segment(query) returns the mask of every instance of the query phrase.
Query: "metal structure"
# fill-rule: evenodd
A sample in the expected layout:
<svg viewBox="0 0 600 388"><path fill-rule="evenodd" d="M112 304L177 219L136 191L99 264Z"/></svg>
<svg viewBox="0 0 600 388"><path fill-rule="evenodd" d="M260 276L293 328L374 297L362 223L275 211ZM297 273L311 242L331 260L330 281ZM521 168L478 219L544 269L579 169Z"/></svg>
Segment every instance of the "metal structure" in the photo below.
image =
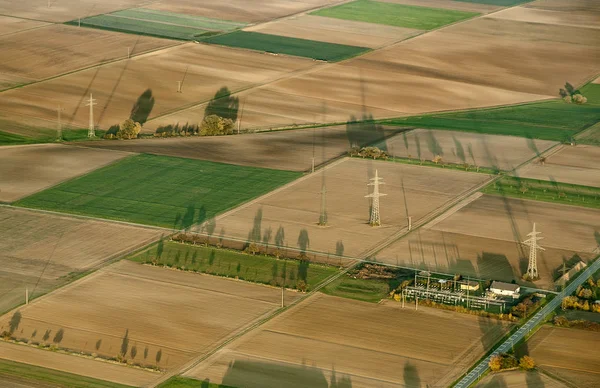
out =
<svg viewBox="0 0 600 388"><path fill-rule="evenodd" d="M323 172L323 177L322 188L320 193L321 197L321 203L320 210L319 225L322 226L326 226L327 224L326 200L326 193L327 193L325 181L324 170Z"/></svg>
<svg viewBox="0 0 600 388"><path fill-rule="evenodd" d="M532 279L538 279L539 277L537 265L537 249L546 250L536 243L544 238L538 236L541 232L536 232L536 225L534 222L532 232L528 234L529 238L521 243L530 247L529 259L527 271L527 275Z"/></svg>
<svg viewBox="0 0 600 388"><path fill-rule="evenodd" d="M381 178L378 177L378 172L376 169L375 177L370 179L372 182L367 185L369 186L373 186L373 192L365 196L367 198L372 198L371 211L369 223L372 226L381 226L380 213L379 198L388 194L379 193L379 185L384 183Z"/></svg>
<svg viewBox="0 0 600 388"><path fill-rule="evenodd" d="M90 93L90 97L88 103L85 105L90 107L89 118L89 122L88 137L91 138L95 137L94 119L93 112L93 106L97 104L93 98L92 93Z"/></svg>

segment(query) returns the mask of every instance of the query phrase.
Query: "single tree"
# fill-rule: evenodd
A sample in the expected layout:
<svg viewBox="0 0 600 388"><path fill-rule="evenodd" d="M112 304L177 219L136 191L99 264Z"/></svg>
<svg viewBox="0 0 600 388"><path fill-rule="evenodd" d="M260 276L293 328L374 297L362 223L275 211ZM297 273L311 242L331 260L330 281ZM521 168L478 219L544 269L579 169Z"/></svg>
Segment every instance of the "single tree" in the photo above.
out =
<svg viewBox="0 0 600 388"><path fill-rule="evenodd" d="M525 370L531 370L536 367L535 366L535 362L532 357L526 355L522 357L521 357L519 361L519 367Z"/></svg>
<svg viewBox="0 0 600 388"><path fill-rule="evenodd" d="M127 119L119 125L119 129L117 133L117 138L122 139L132 139L137 138L141 130L141 124L130 119Z"/></svg>
<svg viewBox="0 0 600 388"><path fill-rule="evenodd" d="M489 364L490 369L493 371L498 371L501 369L502 365L502 356L498 355L495 355L491 357Z"/></svg>

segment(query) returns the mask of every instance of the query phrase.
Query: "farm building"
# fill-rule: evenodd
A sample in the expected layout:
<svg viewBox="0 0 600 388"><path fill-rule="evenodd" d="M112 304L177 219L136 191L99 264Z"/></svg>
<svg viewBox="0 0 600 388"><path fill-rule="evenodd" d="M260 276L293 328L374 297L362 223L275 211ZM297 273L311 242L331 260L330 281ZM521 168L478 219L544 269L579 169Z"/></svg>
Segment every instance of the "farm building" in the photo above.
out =
<svg viewBox="0 0 600 388"><path fill-rule="evenodd" d="M480 286L478 282L474 281L468 281L460 284L460 289L465 291L467 290L472 291L476 291L478 290Z"/></svg>
<svg viewBox="0 0 600 388"><path fill-rule="evenodd" d="M497 281L493 281L490 287L491 292L497 295L507 296L511 296L514 298L518 298L520 293L520 286L516 284L506 283Z"/></svg>

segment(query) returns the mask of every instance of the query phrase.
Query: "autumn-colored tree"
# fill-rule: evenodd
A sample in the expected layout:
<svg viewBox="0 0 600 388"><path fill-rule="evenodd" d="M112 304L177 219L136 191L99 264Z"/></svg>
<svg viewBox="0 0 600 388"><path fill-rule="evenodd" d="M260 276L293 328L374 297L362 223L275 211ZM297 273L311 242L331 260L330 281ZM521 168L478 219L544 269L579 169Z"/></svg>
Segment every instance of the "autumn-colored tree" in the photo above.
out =
<svg viewBox="0 0 600 388"><path fill-rule="evenodd" d="M117 132L117 138L122 139L132 139L137 138L141 130L141 125L137 122L136 122L131 119L127 119L119 125L119 129Z"/></svg>
<svg viewBox="0 0 600 388"><path fill-rule="evenodd" d="M201 123L200 134L202 136L210 136L225 135L232 134L234 125L233 121L213 114L205 117Z"/></svg>
<svg viewBox="0 0 600 388"><path fill-rule="evenodd" d="M493 371L498 371L501 369L502 363L502 356L498 355L495 355L491 357L489 364L490 369Z"/></svg>
<svg viewBox="0 0 600 388"><path fill-rule="evenodd" d="M527 370L531 370L535 367L535 363L532 357L526 355L522 357L521 357L519 361L519 367L522 369Z"/></svg>

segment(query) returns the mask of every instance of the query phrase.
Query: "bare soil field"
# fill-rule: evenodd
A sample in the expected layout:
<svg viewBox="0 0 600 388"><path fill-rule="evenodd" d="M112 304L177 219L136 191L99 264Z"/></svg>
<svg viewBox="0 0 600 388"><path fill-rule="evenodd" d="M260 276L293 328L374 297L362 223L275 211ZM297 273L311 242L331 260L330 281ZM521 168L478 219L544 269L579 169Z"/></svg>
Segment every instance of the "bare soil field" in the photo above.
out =
<svg viewBox="0 0 600 388"><path fill-rule="evenodd" d="M395 302L376 305L318 294L310 300L269 322L260 329L245 336L188 372L186 376L234 386L273 388L282 386L293 387L328 387L331 380L344 381L351 387L387 387L428 385L433 386L447 386L501 336L509 327L500 323L433 309L401 309L400 304Z"/></svg>
<svg viewBox="0 0 600 388"><path fill-rule="evenodd" d="M520 7L513 7L490 15L490 17L517 21L531 23L549 24L573 27L600 28L600 12L594 12L588 9L582 10L573 10L566 12L559 10L553 10L536 8Z"/></svg>
<svg viewBox="0 0 600 388"><path fill-rule="evenodd" d="M108 363L95 361L91 359L53 352L46 351L32 347L8 343L4 342L0 342L0 359L4 359L57 370L74 374L122 384L134 386L143 386L157 379L160 375L147 370L136 369ZM34 387L34 385L27 385L22 387ZM21 388L20 384L14 387ZM40 383L35 383L36 388Z"/></svg>
<svg viewBox="0 0 600 388"><path fill-rule="evenodd" d="M89 119L89 111L85 106L85 100L92 92L97 104L95 108L95 120L97 125L105 129L128 118L137 98L148 89L152 91L155 101L151 117L201 101L209 101L221 87L227 87L233 91L280 77L287 73L317 65L313 60L271 55L219 47L189 43L157 52L138 56L126 61L120 61L18 89L4 92L0 110L11 115L16 120L25 115L54 121L56 117L56 107L47 101L59 101L63 107L63 123L86 127ZM177 81L183 80L182 93L177 93Z"/></svg>
<svg viewBox="0 0 600 388"><path fill-rule="evenodd" d="M516 371L511 371L491 374L483 378L476 386L479 388L497 388L516 387L539 388L566 388L566 385L539 372L535 371L527 372L518 370Z"/></svg>
<svg viewBox="0 0 600 388"><path fill-rule="evenodd" d="M534 8L563 11L563 12L580 11L600 12L600 5L597 1L593 0L540 0L529 3L522 5L525 7Z"/></svg>
<svg viewBox="0 0 600 388"><path fill-rule="evenodd" d="M2 206L0 212L0 313L25 302L25 288L29 290L30 298L37 297L52 288L70 280L75 276L104 262L124 254L133 249L141 247L159 238L162 232L159 230L101 221L95 221Z"/></svg>
<svg viewBox="0 0 600 388"><path fill-rule="evenodd" d="M135 7L147 2L142 0L104 0L100 2L96 0L62 0L51 2L48 8L48 1L20 1L2 0L0 3L0 14L11 16L44 21L60 23L80 18L111 12L122 9Z"/></svg>
<svg viewBox="0 0 600 388"><path fill-rule="evenodd" d="M64 334L59 346L77 351L97 354L106 357L116 357L120 351L125 333L130 341L126 358L145 365L151 365L170 370L203 353L249 323L280 307L281 289L210 276L143 265L127 261L121 261L19 309L22 316L16 337L45 342L41 336L48 329L53 337L62 327ZM10 316L4 316L0 321L0 327L6 329ZM297 294L288 291L287 300L293 300ZM137 350L137 357L133 358L131 351L134 345Z"/></svg>
<svg viewBox="0 0 600 388"><path fill-rule="evenodd" d="M0 36L0 44L3 48L3 58L0 64L0 72L5 76L10 76L16 79L25 79L29 82L36 81L90 66L117 59L127 59L128 47L132 56L143 52L173 45L178 43L167 40L87 28L80 28L64 25L50 25L45 27L4 36Z"/></svg>
<svg viewBox="0 0 600 388"><path fill-rule="evenodd" d="M343 255L356 257L377 243L383 241L407 226L407 207L413 223L472 187L489 179L487 175L385 162L352 158L341 160L329 166L323 171L301 178L288 186L223 216L217 220L217 230L223 229L223 235L227 238L246 241L250 231L254 228L261 230L271 229L274 235L280 226L284 228L285 238L284 245L292 249L297 249L300 232L305 229L308 235L308 250L320 253L336 253L336 244L343 244ZM380 190L388 195L381 199L382 227L374 228L368 225L370 208L369 199L364 197L372 190L367 184L377 171L385 183ZM318 226L321 200L320 194L325 178L328 223L326 227ZM255 217L261 212L258 222Z"/></svg>
<svg viewBox="0 0 600 388"><path fill-rule="evenodd" d="M391 44L421 33L420 30L387 26L386 25L336 19L318 16L302 15L256 25L245 29L247 31L254 31L268 34L348 45L354 46L375 48L379 46Z"/></svg>
<svg viewBox="0 0 600 388"><path fill-rule="evenodd" d="M341 0L223 0L215 2L203 2L200 4L194 0L163 0L145 7L147 8L207 17L244 22L254 23L261 22L318 8L330 4L334 4Z"/></svg>
<svg viewBox="0 0 600 388"><path fill-rule="evenodd" d="M496 167L502 170L511 170L558 143L550 141L528 139L519 137L501 136L442 130L417 129L397 135L386 141L389 155L419 159L419 153L422 159L431 160L439 154L444 162L460 164L467 163L472 166L491 167Z"/></svg>
<svg viewBox="0 0 600 388"><path fill-rule="evenodd" d="M565 146L559 151L549 156L543 165L537 160L525 166L519 170L519 175L523 177L544 180L553 180L559 182L590 186L600 187L600 147L581 145L573 147L569 146Z"/></svg>
<svg viewBox="0 0 600 388"><path fill-rule="evenodd" d="M594 236L595 231L600 230L600 211L591 209L568 206L544 202L528 201L485 195L455 212L447 214L386 248L376 256L379 261L452 273L475 276L482 278L507 281L516 280L523 284L520 279L527 267L528 250L519 243L527 238L527 233L531 232L533 221L544 240L539 243L547 250L538 253L538 269L540 273L540 279L534 283L537 287L553 289L553 276L564 261L571 259L575 253L585 260L593 258L597 243Z"/></svg>
<svg viewBox="0 0 600 388"><path fill-rule="evenodd" d="M445 9L464 11L469 11L483 13L491 12L497 10L502 9L503 7L490 4L485 4L474 2L468 2L449 0L378 0L378 1L401 4Z"/></svg>
<svg viewBox="0 0 600 388"><path fill-rule="evenodd" d="M4 35L14 33L25 30L37 28L47 25L47 23L32 20L15 18L6 16L0 16L0 35Z"/></svg>
<svg viewBox="0 0 600 388"><path fill-rule="evenodd" d="M32 145L4 147L0 148L0 175L2 179L0 183L0 202L12 202L41 190L55 185L61 182L84 174L121 159L132 154L125 152L91 149L88 148L58 144L46 144L44 145Z"/></svg>
<svg viewBox="0 0 600 388"><path fill-rule="evenodd" d="M597 387L600 382L600 373L597 362L600 356L600 351L597 346L589 346L598 341L598 333L574 329L568 329L548 327L544 327L527 342L529 353L534 359L539 367L572 383L579 387L586 388Z"/></svg>
<svg viewBox="0 0 600 388"><path fill-rule="evenodd" d="M160 139L144 139L121 142L113 141L76 143L83 146L131 152L156 154L182 157L234 164L294 171L309 171L312 166L312 159L314 155L316 167L334 158L347 154L350 149L350 144L346 126L334 126L329 127L248 134L231 136L209 137L183 137ZM386 132L393 133L398 129L391 127Z"/></svg>

